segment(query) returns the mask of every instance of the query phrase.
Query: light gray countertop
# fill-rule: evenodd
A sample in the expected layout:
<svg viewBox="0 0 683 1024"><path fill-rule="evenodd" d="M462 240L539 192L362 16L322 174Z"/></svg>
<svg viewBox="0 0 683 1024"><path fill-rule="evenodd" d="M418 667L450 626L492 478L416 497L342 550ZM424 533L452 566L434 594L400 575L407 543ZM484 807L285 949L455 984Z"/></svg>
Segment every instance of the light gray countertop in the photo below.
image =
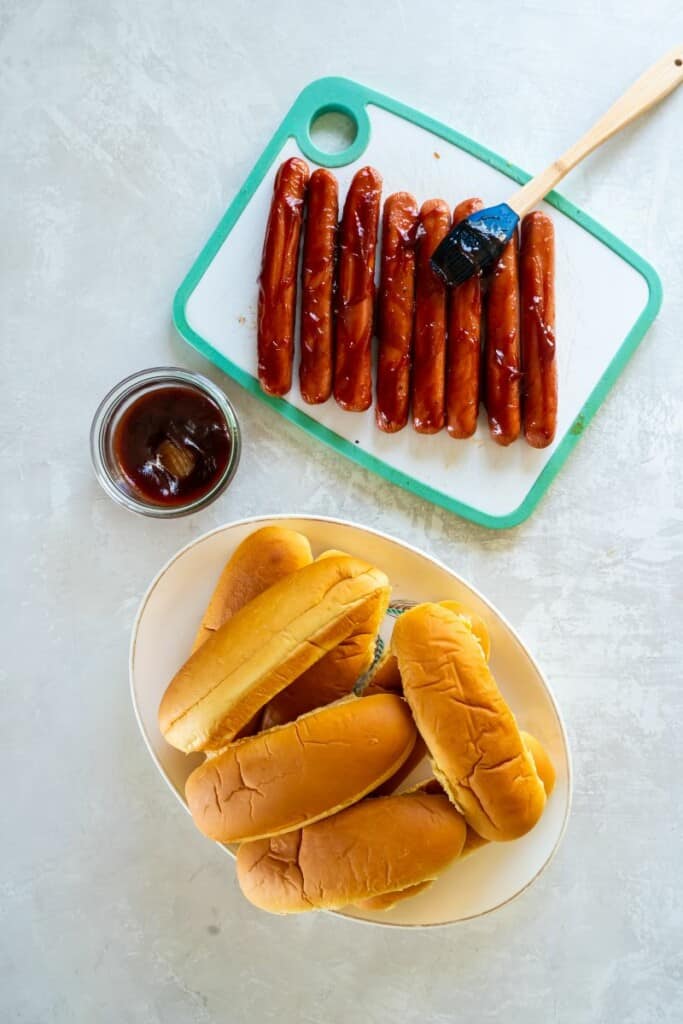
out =
<svg viewBox="0 0 683 1024"><path fill-rule="evenodd" d="M170 362L208 370L173 334L169 306L177 284L301 86L322 74L345 74L423 109L527 168L540 168L580 134L632 79L683 36L680 4L674 0L449 4L348 0L345 4L249 2L167 3L0 0L1 273L3 395L0 405L0 506L5 547L0 561L2 644L0 729L5 785L0 877L0 1020L20 1022L383 1022L679 1022L683 1017L681 863L681 490L683 267L683 92L615 139L573 174L561 190L655 264L665 286L663 311L535 515L516 530L498 533L475 527L343 461L219 375L242 420L245 445L242 468L227 494L203 514L165 524L136 517L116 508L97 487L89 464L87 434L95 404L117 379L143 366ZM149 579L177 548L214 525L247 515L284 511L340 515L394 533L445 560L496 602L536 653L564 710L575 760L575 806L564 844L548 872L522 899L480 922L424 933L370 929L325 915L280 920L259 913L242 899L226 858L199 835L161 783L137 732L127 688L128 641L135 610Z"/></svg>

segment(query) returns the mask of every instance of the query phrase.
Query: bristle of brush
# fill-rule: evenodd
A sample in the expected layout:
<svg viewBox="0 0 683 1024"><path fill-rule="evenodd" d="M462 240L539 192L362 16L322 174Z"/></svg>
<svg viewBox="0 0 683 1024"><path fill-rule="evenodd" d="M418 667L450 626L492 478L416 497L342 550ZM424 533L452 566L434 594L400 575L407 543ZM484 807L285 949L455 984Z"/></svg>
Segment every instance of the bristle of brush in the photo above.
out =
<svg viewBox="0 0 683 1024"><path fill-rule="evenodd" d="M431 258L432 268L450 285L460 285L471 276L483 270L497 260L514 232L518 222L518 216L506 203L495 207L478 211L454 227L437 248Z"/></svg>

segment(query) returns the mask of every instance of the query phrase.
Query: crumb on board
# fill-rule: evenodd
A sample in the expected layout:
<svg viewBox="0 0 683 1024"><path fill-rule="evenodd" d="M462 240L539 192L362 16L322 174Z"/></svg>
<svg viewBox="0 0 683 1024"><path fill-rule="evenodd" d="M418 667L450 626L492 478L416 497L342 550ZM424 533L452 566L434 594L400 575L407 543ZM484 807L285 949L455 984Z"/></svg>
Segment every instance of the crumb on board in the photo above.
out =
<svg viewBox="0 0 683 1024"><path fill-rule="evenodd" d="M441 157L439 152L435 151L434 150L433 155L435 159L440 159Z"/></svg>
<svg viewBox="0 0 683 1024"><path fill-rule="evenodd" d="M237 318L238 319L238 323L242 324L246 323L246 317L242 315Z"/></svg>

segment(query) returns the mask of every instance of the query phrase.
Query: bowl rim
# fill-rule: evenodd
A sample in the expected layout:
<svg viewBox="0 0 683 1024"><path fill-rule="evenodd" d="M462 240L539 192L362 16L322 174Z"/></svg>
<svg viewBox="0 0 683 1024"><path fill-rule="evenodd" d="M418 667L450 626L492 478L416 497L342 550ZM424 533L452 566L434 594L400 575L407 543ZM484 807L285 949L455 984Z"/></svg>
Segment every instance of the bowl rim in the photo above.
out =
<svg viewBox="0 0 683 1024"><path fill-rule="evenodd" d="M559 727L567 769L567 795L565 813L553 847L545 861L532 877L513 895L486 910L453 921L409 924L389 921L376 921L337 911L324 910L323 912L352 922L375 927L414 930L446 928L464 924L487 916L514 902L533 885L552 863L563 841L571 814L573 799L573 761L565 721L552 689L533 655L503 613L471 583L440 560L414 545L383 531L352 521L333 516L299 513L282 513L251 516L227 522L212 528L185 544L167 560L149 584L139 604L132 627L129 649L129 684L131 699L137 724L151 758L163 780L188 815L189 811L186 803L165 772L153 748L141 717L135 689L134 663L139 627L147 605L160 580L171 566L189 550L210 537L231 528L266 523L297 520L306 520L361 530L384 540L395 543L424 558L454 577L474 593L504 625L528 658L537 674L555 713ZM228 845L217 843L233 860L235 855Z"/></svg>

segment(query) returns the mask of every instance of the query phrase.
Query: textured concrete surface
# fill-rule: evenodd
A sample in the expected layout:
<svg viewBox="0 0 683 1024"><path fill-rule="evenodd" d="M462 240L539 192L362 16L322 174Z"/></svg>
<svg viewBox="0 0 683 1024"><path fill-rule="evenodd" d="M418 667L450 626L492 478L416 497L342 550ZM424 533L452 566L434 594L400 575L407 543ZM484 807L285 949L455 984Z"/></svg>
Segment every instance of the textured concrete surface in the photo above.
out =
<svg viewBox="0 0 683 1024"><path fill-rule="evenodd" d="M658 321L531 522L500 535L467 524L352 467L228 383L244 427L246 452L238 478L224 499L196 518L163 524L131 516L111 505L92 479L86 437L96 401L118 378L142 366L171 362L207 369L174 337L169 314L173 290L300 86L321 73L348 74L421 107L527 167L539 167L579 134L628 81L683 35L676 0L497 4L389 3L124 2L0 0L0 93L2 392L0 407L2 702L0 725L5 791L0 865L0 1020L27 1022L383 1022L677 1022L683 1018L680 871L681 841L681 398L683 92L607 146L567 181L563 191L653 261L662 274L666 300ZM325 917L282 920L260 915L242 900L225 859L201 838L166 792L137 734L127 690L127 645L136 604L150 577L176 548L215 524L268 510L339 514L393 532L446 559L500 605L539 656L563 707L575 753L576 805L563 848L546 876L519 901L486 920L435 933L384 932Z"/></svg>

